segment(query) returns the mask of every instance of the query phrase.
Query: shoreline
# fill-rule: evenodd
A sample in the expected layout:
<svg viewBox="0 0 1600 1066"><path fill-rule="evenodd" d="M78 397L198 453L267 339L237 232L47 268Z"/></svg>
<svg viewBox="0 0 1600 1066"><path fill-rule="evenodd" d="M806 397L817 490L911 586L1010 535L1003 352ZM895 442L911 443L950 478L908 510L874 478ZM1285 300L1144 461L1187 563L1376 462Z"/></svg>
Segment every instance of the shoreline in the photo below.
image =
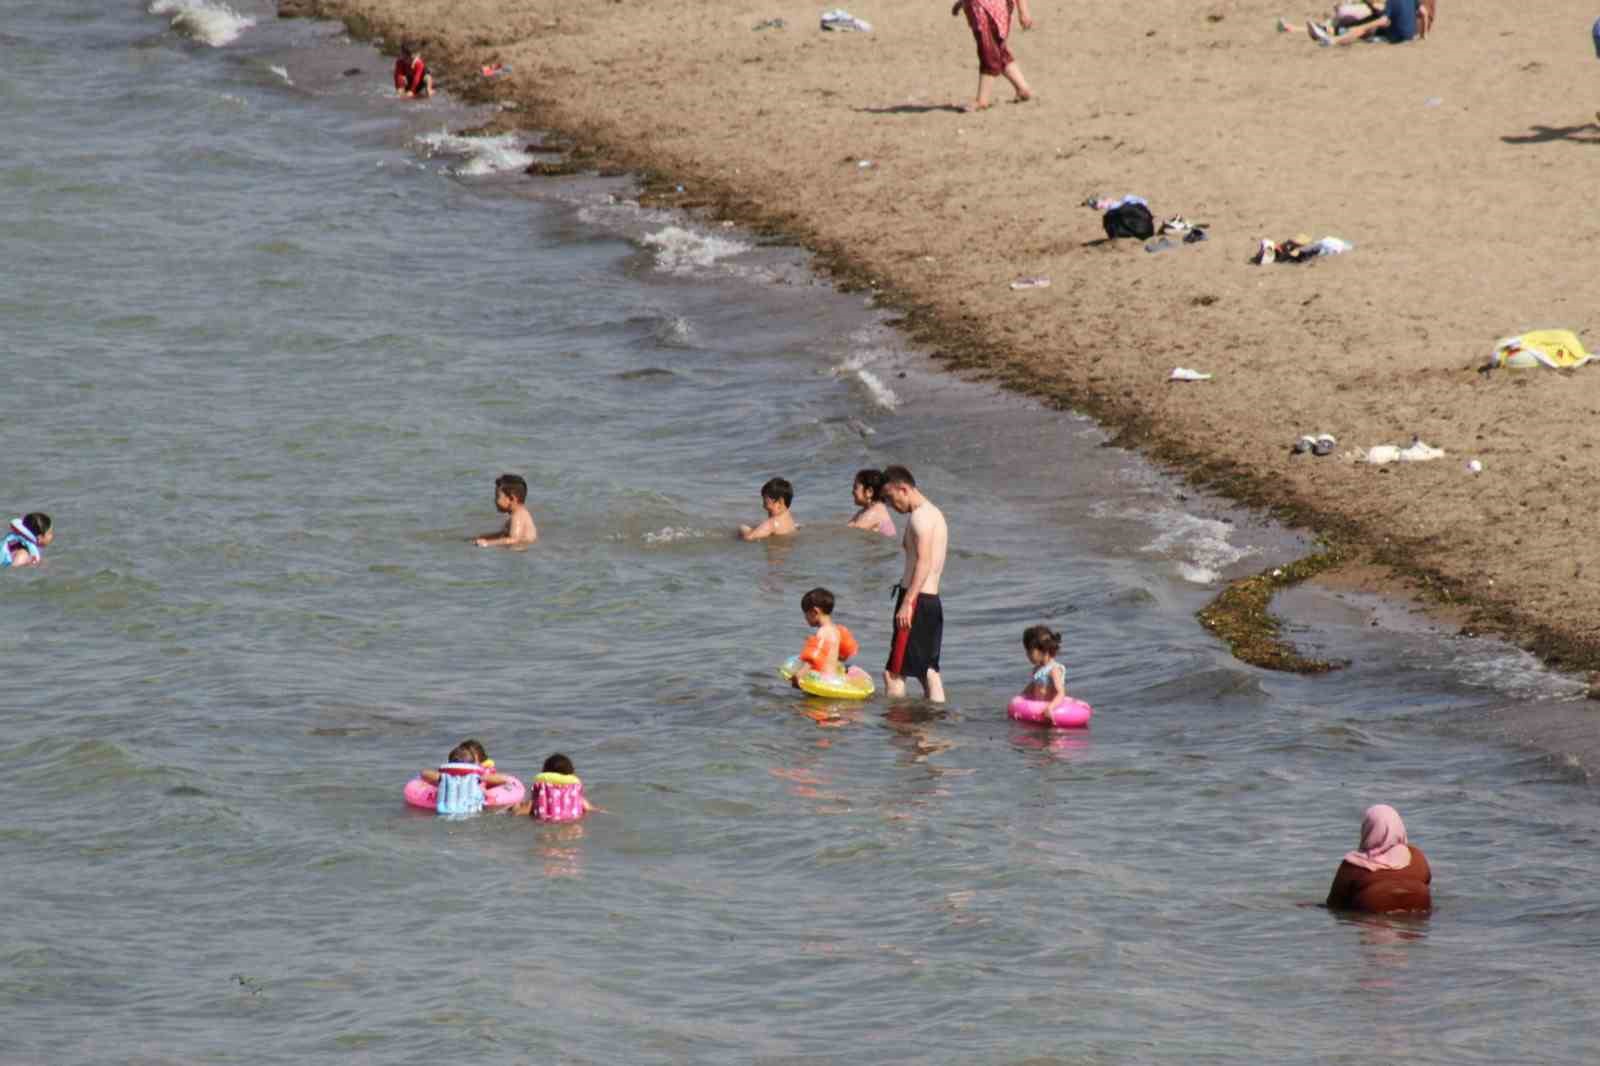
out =
<svg viewBox="0 0 1600 1066"><path fill-rule="evenodd" d="M532 165L533 176L595 171L638 176L641 203L684 210L704 219L734 221L759 236L805 247L819 273L844 292L870 292L877 303L898 313L890 322L949 372L998 384L1055 408L1082 411L1107 429L1115 446L1126 447L1195 486L1311 534L1322 547L1297 563L1228 584L1201 614L1202 624L1224 639L1243 660L1271 668L1319 671L1333 665L1302 661L1273 647L1272 593L1304 580L1408 600L1463 634L1496 636L1529 651L1554 668L1572 671L1600 669L1600 628L1580 615L1600 598L1590 579L1547 584L1534 598L1503 568L1487 578L1483 558L1495 550L1492 522L1462 521L1460 487L1432 516L1441 482L1438 470L1364 468L1307 457L1285 478L1282 455L1303 425L1276 438L1242 421L1265 402L1282 402L1275 388L1239 400L1206 386L1171 386L1151 371L1175 363L1213 367L1217 359L1178 341L1152 361L1147 354L1133 366L1106 363L1125 332L1114 328L1096 344L1079 322L1086 289L1142 285L1148 277L1133 273L1160 258L1091 238L1098 220L1058 253L1066 268L1069 321L1030 335L1012 321L1004 298L968 299L977 284L999 291L1005 282L969 266L955 271L954 286L917 281L918 267L941 256L910 259L864 235L855 240L797 198L770 192L769 174L712 157L708 137L676 137L669 147L639 130L672 129L672 107L638 99L637 84L619 75L614 86L629 106L604 110L536 87L581 78L584 59L591 74L605 77L607 56L597 55L604 30L618 28L608 12L569 28L551 3L522 13L519 29L556 30L501 40L478 31L499 16L499 0L469 2L469 18L450 21L455 6L427 1L403 7L393 0L280 0L280 16L342 20L356 39L425 37L429 66L445 75L446 91L462 101L508 107L479 132L549 132L563 162ZM678 46L677 68L707 67L690 31L672 29L672 12L634 12L627 15ZM1350 285L1349 270L1333 279L1330 264L1276 268L1238 267L1248 282L1315 277L1320 284ZM1210 314L1213 304L1230 300L1203 292L1189 300L1201 341L1229 338L1243 324ZM755 156L778 155L806 140L804 131L785 131L775 138L735 120L728 126L751 137ZM824 190L849 189L858 177L855 156L815 163ZM1407 368L1405 373L1444 378L1446 391L1479 387L1479 377L1455 360L1448 367ZM1561 537L1500 537L1508 558L1553 552ZM961 217L935 219L957 245L984 239L978 222ZM1392 397L1366 368L1358 377L1380 403L1415 410L1416 396ZM734 46L764 49L775 39L744 28L731 36ZM514 77L480 81L476 67L489 61L512 64ZM897 206L863 205L879 225L895 226ZM1574 380L1573 372L1545 372L1527 392L1549 392L1549 380ZM1331 491L1308 478L1336 470L1344 483ZM803 26L790 32L808 49L818 31ZM1326 398L1327 381L1310 381L1302 392ZM1384 485L1340 494L1357 477ZM1434 525L1471 531L1453 544ZM1441 463L1459 483L1459 451ZM991 122L997 115L950 117L951 123ZM1064 334L1071 357L1045 350ZM1218 429L1238 431L1232 447L1218 444ZM1346 330L1334 340L1347 349L1358 331ZM1542 426L1527 418L1521 431L1536 436ZM661 51L637 60L662 68ZM1104 286L1095 276L1102 267L1116 273ZM607 48L627 50L629 41L607 42ZM1116 306L1119 292L1096 295ZM1305 409L1306 396L1282 406ZM892 135L882 156L901 146ZM1396 519L1428 519L1405 528ZM1348 382L1333 382L1333 391L1349 391ZM913 111L940 111L937 106L914 105ZM861 174L876 177L877 162ZM1527 498L1509 503L1529 510ZM1441 443L1432 429L1423 437ZM1231 619L1218 621L1235 604Z"/></svg>

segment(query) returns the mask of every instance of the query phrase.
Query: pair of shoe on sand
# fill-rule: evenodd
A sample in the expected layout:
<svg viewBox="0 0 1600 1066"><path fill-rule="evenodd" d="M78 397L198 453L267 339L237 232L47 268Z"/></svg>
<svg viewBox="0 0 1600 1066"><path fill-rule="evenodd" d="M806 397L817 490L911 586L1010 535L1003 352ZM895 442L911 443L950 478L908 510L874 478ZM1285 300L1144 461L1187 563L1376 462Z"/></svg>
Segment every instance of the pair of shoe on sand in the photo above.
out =
<svg viewBox="0 0 1600 1066"><path fill-rule="evenodd" d="M1292 454L1311 454L1319 457L1331 454L1337 444L1337 440L1332 434L1322 433L1315 436L1301 436L1292 449Z"/></svg>

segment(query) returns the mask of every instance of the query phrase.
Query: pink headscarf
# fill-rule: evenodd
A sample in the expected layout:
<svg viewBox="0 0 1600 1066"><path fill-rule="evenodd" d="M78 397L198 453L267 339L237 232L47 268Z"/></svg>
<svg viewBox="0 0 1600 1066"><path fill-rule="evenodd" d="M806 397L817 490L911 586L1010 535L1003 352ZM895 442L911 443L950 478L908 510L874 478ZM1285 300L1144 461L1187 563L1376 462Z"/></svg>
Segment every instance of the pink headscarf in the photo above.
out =
<svg viewBox="0 0 1600 1066"><path fill-rule="evenodd" d="M1411 858L1405 827L1398 812L1390 805L1380 804L1369 807L1363 815L1360 848L1343 856L1345 861L1369 871L1403 869L1409 865Z"/></svg>

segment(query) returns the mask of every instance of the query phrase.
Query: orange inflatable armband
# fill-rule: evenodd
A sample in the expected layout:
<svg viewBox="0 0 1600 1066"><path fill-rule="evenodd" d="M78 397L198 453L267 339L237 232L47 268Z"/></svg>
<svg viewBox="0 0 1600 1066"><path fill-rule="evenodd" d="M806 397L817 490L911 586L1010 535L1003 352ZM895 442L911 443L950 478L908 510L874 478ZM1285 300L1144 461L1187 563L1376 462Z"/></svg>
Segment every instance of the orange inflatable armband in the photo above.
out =
<svg viewBox="0 0 1600 1066"><path fill-rule="evenodd" d="M859 651L859 646L856 640L847 628L843 626L838 626L839 638L839 644L838 657L841 662L848 660L856 656Z"/></svg>

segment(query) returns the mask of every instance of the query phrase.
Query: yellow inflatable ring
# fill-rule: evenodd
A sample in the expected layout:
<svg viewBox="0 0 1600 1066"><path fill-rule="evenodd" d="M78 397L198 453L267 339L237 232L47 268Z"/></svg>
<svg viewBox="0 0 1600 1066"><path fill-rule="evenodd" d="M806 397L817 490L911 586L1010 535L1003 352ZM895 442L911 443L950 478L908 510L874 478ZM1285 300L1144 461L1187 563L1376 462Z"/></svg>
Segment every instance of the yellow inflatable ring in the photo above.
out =
<svg viewBox="0 0 1600 1066"><path fill-rule="evenodd" d="M801 690L809 695L832 699L863 700L872 696L876 690L870 675L858 667L851 666L842 678L828 678L807 667L795 656L787 660L779 670L780 676L787 681L793 680L798 672L798 683Z"/></svg>

